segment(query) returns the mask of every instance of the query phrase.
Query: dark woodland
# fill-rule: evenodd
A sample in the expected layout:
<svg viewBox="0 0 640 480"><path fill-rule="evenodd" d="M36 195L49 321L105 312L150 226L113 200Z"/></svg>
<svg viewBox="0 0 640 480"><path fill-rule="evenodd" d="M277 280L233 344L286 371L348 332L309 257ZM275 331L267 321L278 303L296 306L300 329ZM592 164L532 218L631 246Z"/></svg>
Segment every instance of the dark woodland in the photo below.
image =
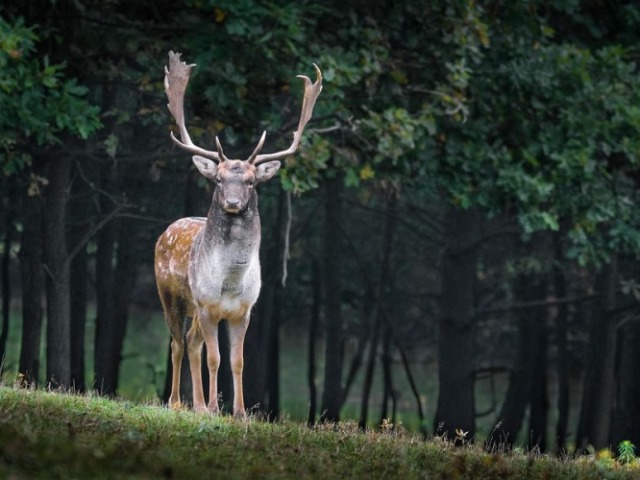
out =
<svg viewBox="0 0 640 480"><path fill-rule="evenodd" d="M122 368L123 346L138 311L162 312L154 280L154 244L167 225L183 216L206 216L214 188L169 137L178 130L167 108L163 79L169 51L181 52L184 61L196 64L185 100L186 122L196 144L214 150L218 136L232 158L247 158L266 129L265 153L286 149L298 122L303 89L296 75L314 76L314 62L323 71L323 87L297 153L284 159L276 178L260 186L262 288L245 341L244 403L273 421L283 415L281 366L289 337L304 345L307 377L295 379L308 394L308 423L354 419L344 408L348 398L355 398L360 426L396 425L398 398L407 399L423 433L485 442L488 448L523 447L562 454L605 448L626 440L640 445L640 240L640 71L640 5L622 0L508 1L351 1L141 1L33 0L0 7L0 281L1 288L0 359L3 381L41 388L58 387L116 396L129 373ZM429 365L437 393L428 410L415 364ZM504 387L489 408L479 402L478 387L500 379ZM11 332L19 328L19 358L14 366L3 363ZM229 370L219 378L223 397L229 394ZM168 399L171 367L166 363L166 386L159 396ZM374 378L381 379L381 393L373 395ZM169 331L159 349L169 353ZM398 389L399 375L410 387Z"/></svg>

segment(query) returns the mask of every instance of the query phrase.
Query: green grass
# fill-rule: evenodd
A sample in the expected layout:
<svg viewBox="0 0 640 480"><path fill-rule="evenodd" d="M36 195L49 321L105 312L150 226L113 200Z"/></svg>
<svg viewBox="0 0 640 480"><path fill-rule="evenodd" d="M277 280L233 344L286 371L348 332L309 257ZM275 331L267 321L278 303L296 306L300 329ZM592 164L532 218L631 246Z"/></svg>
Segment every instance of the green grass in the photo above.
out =
<svg viewBox="0 0 640 480"><path fill-rule="evenodd" d="M522 454L488 454L475 446L454 447L438 438L427 441L406 433L380 432L359 433L353 424L342 424L311 429L295 422L268 423L252 418L244 420L171 410L155 405L39 391L17 390L0 385L0 478L97 478L323 478L483 479L502 478L533 479L630 479L635 477L637 463L624 465L612 460L605 463L589 457L574 461Z"/></svg>

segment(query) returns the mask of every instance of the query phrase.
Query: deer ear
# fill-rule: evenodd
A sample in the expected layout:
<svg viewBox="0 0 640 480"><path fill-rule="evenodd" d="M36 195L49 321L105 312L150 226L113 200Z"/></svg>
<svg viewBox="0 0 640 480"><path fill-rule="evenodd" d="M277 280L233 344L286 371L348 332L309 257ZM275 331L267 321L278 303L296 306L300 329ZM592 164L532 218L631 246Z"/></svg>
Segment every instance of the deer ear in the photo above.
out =
<svg viewBox="0 0 640 480"><path fill-rule="evenodd" d="M276 174L282 164L278 161L271 161L259 165L256 169L256 182L263 182L268 180L272 178Z"/></svg>
<svg viewBox="0 0 640 480"><path fill-rule="evenodd" d="M214 180L216 179L217 172L218 168L217 164L213 161L207 158L197 155L193 155L192 159L195 165L202 175L209 179Z"/></svg>

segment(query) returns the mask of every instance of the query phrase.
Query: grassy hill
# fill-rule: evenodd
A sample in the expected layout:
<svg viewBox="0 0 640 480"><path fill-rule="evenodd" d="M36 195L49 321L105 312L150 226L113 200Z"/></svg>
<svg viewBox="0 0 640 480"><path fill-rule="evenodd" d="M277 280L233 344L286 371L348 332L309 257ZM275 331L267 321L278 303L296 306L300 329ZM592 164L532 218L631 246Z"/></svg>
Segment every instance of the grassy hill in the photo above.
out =
<svg viewBox="0 0 640 480"><path fill-rule="evenodd" d="M17 390L0 385L0 478L96 478L321 478L325 480L334 478L471 479L513 478L522 479L623 479L640 478L637 462L625 466L616 461L588 458L572 461L520 453L488 454L475 446L455 447L439 439L424 441L417 437L392 431L360 433L352 423L310 429L303 425L289 422L271 424L252 418L245 420L197 414L187 411L173 411L157 405L144 405L101 398L36 391Z"/></svg>

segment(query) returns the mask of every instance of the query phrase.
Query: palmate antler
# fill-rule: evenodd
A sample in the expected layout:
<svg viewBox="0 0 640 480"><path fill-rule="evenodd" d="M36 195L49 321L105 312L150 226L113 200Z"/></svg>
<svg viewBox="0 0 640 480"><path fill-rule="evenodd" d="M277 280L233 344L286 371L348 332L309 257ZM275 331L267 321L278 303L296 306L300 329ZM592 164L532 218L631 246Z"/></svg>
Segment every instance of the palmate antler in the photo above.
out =
<svg viewBox="0 0 640 480"><path fill-rule="evenodd" d="M204 156L219 162L220 160L218 153L200 148L193 143L186 128L184 118L184 96L189 80L190 73L195 64L188 65L184 62L180 61L180 53L176 53L169 51L169 68L165 67L165 78L164 80L165 92L169 101L168 107L176 122L179 128L181 141L176 138L171 131L171 139L180 147L192 153Z"/></svg>
<svg viewBox="0 0 640 480"><path fill-rule="evenodd" d="M169 68L165 67L165 91L169 100L168 107L175 120L180 131L180 141L171 132L171 138L176 145L192 153L206 157L218 162L226 161L220 142L216 136L217 151L210 151L197 146L192 141L185 126L184 115L184 97L191 71L195 64L188 65L180 60L180 54L169 51ZM303 75L297 75L304 81L304 95L301 114L297 130L294 133L292 142L288 149L268 154L259 154L266 137L266 130L262 135L256 148L246 161L256 165L268 161L280 159L293 154L298 148L305 127L311 117L315 103L322 89L322 74L318 66L314 64L316 72L316 80L313 84L308 77Z"/></svg>

